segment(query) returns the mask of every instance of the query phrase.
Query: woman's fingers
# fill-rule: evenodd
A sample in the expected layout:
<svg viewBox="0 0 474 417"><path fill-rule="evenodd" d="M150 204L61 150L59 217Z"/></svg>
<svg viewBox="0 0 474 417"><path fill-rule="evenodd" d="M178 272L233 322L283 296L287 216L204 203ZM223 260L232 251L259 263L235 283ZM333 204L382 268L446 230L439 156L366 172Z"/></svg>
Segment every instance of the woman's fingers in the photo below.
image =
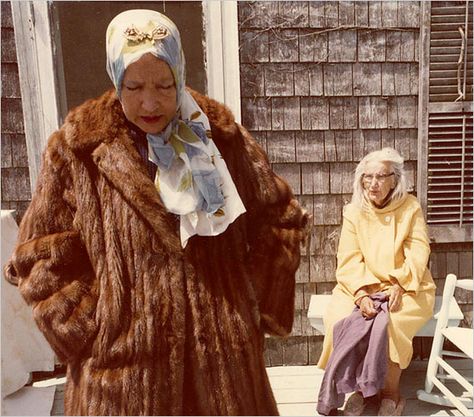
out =
<svg viewBox="0 0 474 417"><path fill-rule="evenodd" d="M376 311L374 307L373 300L368 297L365 297L362 301L360 306L361 312L364 317L371 318L375 316L376 315Z"/></svg>
<svg viewBox="0 0 474 417"><path fill-rule="evenodd" d="M390 294L389 301L389 311L394 312L398 311L400 309L402 297L402 292L397 289L393 288Z"/></svg>

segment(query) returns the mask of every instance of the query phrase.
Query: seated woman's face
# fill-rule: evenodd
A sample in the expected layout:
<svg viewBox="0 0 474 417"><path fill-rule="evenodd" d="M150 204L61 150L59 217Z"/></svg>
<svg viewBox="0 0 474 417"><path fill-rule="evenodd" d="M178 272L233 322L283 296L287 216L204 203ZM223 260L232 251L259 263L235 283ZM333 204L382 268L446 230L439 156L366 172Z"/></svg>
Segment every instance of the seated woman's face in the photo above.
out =
<svg viewBox="0 0 474 417"><path fill-rule="evenodd" d="M123 78L121 98L122 105L125 115L129 121L133 123L145 132L154 134L163 131L175 115L177 105L176 88L174 78L169 65L163 61L150 54L146 54L137 61L129 65L126 70Z"/></svg>
<svg viewBox="0 0 474 417"><path fill-rule="evenodd" d="M377 205L381 205L389 193L395 186L395 177L390 163L386 162L377 162L368 162L365 168L363 178L362 180L365 192L369 200Z"/></svg>

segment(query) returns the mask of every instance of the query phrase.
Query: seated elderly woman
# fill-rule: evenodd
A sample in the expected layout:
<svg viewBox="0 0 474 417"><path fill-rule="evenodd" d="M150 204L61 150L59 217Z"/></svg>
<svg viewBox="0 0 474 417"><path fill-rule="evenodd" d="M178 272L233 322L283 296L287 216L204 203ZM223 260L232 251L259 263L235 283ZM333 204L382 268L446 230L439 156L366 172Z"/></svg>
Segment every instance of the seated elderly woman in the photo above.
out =
<svg viewBox="0 0 474 417"><path fill-rule="evenodd" d="M413 354L412 339L432 315L435 296L435 286L428 265L430 249L426 226L420 205L414 196L407 194L406 179L402 158L395 149L385 148L366 155L356 168L352 200L344 209L342 227L337 256L336 286L333 291L330 305L324 318L326 334L318 366L337 379L348 370L348 364L341 364L339 356L344 347L354 344L351 354L355 356L360 346L353 341L358 338L360 329L373 325L372 333L385 329L386 336L376 335L378 346L371 346L369 341L364 365L352 367L356 374L347 385L347 375L343 375L344 382L332 381L345 392L355 391L347 400L344 415L361 415L367 403L366 396L379 393L380 401L379 415L401 415L405 401L400 397L399 382L402 370L408 367ZM321 404L317 409L327 413L334 404L327 401L328 391L322 386L320 393ZM344 333L343 327L351 324L356 326L352 333ZM335 366L336 361L344 369L329 371L329 366ZM382 356L386 362L382 366L374 365ZM378 314L385 316L377 325L375 320ZM369 381L374 375L383 381Z"/></svg>

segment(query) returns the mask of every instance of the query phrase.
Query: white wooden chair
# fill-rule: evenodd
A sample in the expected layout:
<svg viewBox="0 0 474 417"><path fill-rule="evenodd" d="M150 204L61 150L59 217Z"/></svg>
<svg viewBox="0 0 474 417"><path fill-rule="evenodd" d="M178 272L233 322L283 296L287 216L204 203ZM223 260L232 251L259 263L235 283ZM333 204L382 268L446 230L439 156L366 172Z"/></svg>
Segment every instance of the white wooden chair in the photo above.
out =
<svg viewBox="0 0 474 417"><path fill-rule="evenodd" d="M451 365L442 357L447 356L473 359L473 328L451 327L448 321L448 313L451 302L455 302L454 293L456 287L466 290L473 291L473 279L458 280L454 274L447 274L440 313L437 322L432 347L428 364L424 390L418 390L417 395L418 399L432 403L456 408L465 416L473 416L473 391L472 378L465 377ZM444 384L448 380L453 380L460 384L466 391L462 396L457 396ZM448 340L462 352L456 352L443 350L444 340ZM439 390L441 394L432 393L434 386Z"/></svg>

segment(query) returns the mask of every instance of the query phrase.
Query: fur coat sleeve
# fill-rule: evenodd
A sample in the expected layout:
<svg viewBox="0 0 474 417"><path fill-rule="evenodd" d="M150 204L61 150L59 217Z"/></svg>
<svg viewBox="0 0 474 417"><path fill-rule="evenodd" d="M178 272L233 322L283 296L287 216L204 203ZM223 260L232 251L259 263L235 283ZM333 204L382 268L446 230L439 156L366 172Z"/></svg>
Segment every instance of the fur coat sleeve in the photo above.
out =
<svg viewBox="0 0 474 417"><path fill-rule="evenodd" d="M32 305L35 320L61 361L71 361L78 357L96 333L95 317L96 297L93 290L94 273L89 262L85 262L88 258L86 251L73 222L74 203L70 188L71 180L65 148L57 145L62 135L58 132L53 135L43 156L42 167L37 186L30 205L21 223L17 245L11 260L5 267L5 276L9 282L18 285L21 293L28 304Z"/></svg>

